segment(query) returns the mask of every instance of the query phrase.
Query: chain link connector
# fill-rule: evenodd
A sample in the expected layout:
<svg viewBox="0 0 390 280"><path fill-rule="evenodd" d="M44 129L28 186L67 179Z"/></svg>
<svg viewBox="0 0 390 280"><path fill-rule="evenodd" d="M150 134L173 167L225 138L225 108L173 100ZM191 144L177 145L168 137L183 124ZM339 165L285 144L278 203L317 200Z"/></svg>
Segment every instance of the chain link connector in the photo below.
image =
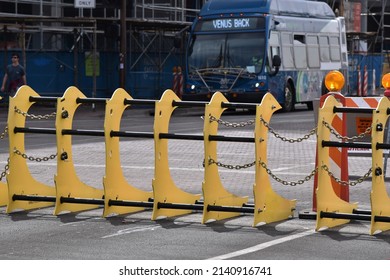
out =
<svg viewBox="0 0 390 280"><path fill-rule="evenodd" d="M216 161L215 160L210 158L208 161L209 166L210 165L215 164L219 167L225 168L228 169L234 169L238 170L242 169L249 168L255 165L256 162L249 163L242 165L232 165L226 164Z"/></svg>
<svg viewBox="0 0 390 280"><path fill-rule="evenodd" d="M329 176L335 180L338 184L345 186L356 186L356 185L361 183L369 177L372 172L372 168L368 168L370 169L361 177L355 181L349 182L351 181L344 181L336 177L330 170L328 166L324 165L322 165L321 168L327 172Z"/></svg>
<svg viewBox="0 0 390 280"><path fill-rule="evenodd" d="M260 116L260 120L267 129L272 134L277 138L283 141L290 143L303 142L301 141L306 140L310 138L311 136L316 134L317 128L313 128L313 129L309 131L309 133L300 138L293 139L282 136L278 133L270 126L268 122L267 122L261 117Z"/></svg>
<svg viewBox="0 0 390 280"><path fill-rule="evenodd" d="M217 119L217 118L213 116L209 116L210 123L214 121L218 123L227 127L237 128L238 127L244 127L249 125L253 125L255 122L255 120L250 120L242 122L236 123L225 121L221 119ZM202 116L201 118L203 119L204 117Z"/></svg>
<svg viewBox="0 0 390 280"><path fill-rule="evenodd" d="M294 182L295 181L290 182L282 179L277 176L268 168L266 163L260 160L260 164L266 171L271 177L273 179L279 183L283 184L284 185L288 185L293 186L300 185L311 180L312 177L317 173L318 169L319 168L314 169L309 175L305 176L305 178Z"/></svg>
<svg viewBox="0 0 390 280"><path fill-rule="evenodd" d="M352 141L357 140L363 138L367 135L370 134L372 129L371 126L367 127L365 131L362 133L356 136L349 137L340 135L336 130L332 128L330 124L325 121L322 122L322 123L328 130L329 128L330 133L334 135L337 139L347 141Z"/></svg>
<svg viewBox="0 0 390 280"><path fill-rule="evenodd" d="M16 107L14 109L15 112L24 116L25 117L29 117L31 119L36 119L40 120L45 119L47 120L48 119L56 116L56 112L54 112L50 114L42 115L38 115L30 114L26 112L21 111L21 110Z"/></svg>
<svg viewBox="0 0 390 280"><path fill-rule="evenodd" d="M9 168L10 159L8 157L7 162L6 166L5 164L4 170L5 171L1 172L0 176L0 180L1 182L3 178L7 175Z"/></svg>
<svg viewBox="0 0 390 280"><path fill-rule="evenodd" d="M28 154L23 153L17 149L15 147L14 149L14 153L18 155L22 156L22 158L27 159L30 161L34 161L38 162L51 160L56 158L57 154L53 154L49 156L46 156L41 158L30 156L26 155Z"/></svg>
<svg viewBox="0 0 390 280"><path fill-rule="evenodd" d="M0 134L0 139L4 139L8 133L8 126L5 126L4 132Z"/></svg>

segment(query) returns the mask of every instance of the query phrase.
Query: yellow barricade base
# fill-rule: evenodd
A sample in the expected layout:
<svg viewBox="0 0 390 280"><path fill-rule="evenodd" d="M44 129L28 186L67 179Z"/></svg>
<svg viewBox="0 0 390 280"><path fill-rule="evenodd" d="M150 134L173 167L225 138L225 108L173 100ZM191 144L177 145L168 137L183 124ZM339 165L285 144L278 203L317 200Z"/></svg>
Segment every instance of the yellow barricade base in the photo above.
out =
<svg viewBox="0 0 390 280"><path fill-rule="evenodd" d="M193 205L201 198L201 194L190 194L178 188L174 182L170 174L168 155L168 139L160 139L159 137L160 133L168 133L170 119L175 107L172 105L173 101L180 101L180 98L171 90L166 90L163 94L161 98L156 104L155 110L154 129L155 153L155 176L152 182L154 203L153 207L152 220L153 220L193 213L193 210L161 208L159 204L186 204Z"/></svg>
<svg viewBox="0 0 390 280"><path fill-rule="evenodd" d="M28 210L52 206L55 198L55 188L37 181L33 178L30 172L25 158L15 153L16 150L25 155L25 137L24 133L14 133L15 127L25 127L26 116L20 112L27 113L33 102L29 101L30 96L39 97L39 95L28 86L20 87L15 96L10 98L8 118L9 144L9 173L7 174L8 192L8 201L6 213L10 213L16 210ZM53 202L40 202L38 197L45 197L53 200ZM15 196L23 197L27 200L15 200ZM19 109L19 113L14 110Z"/></svg>
<svg viewBox="0 0 390 280"><path fill-rule="evenodd" d="M204 200L204 206L202 223L205 223L234 217L242 215L238 212L208 211L208 206L218 206L243 207L248 201L248 197L240 197L228 192L222 184L219 174L217 164L209 164L209 160L217 161L217 141L209 141L209 135L217 135L218 129L218 122L211 122L209 118L212 117L219 119L225 109L221 107L222 102L228 103L228 101L221 92L216 92L213 96L209 104L206 106L204 118L204 136L205 172L204 181L202 185Z"/></svg>
<svg viewBox="0 0 390 280"><path fill-rule="evenodd" d="M272 188L269 176L266 169L261 166L261 162L267 164L267 157L268 129L261 120L261 117L265 122L269 123L273 113L282 108L271 93L267 93L263 98L261 103L256 110L255 134L256 172L255 184L253 185L254 201L255 206L253 226L258 226L263 224L270 223L292 218L296 205L296 200L289 200L284 198L275 192Z"/></svg>
<svg viewBox="0 0 390 280"><path fill-rule="evenodd" d="M322 147L322 141L329 141L330 137L330 132L328 128L327 129L323 123L324 122L331 124L335 114L332 109L337 106L343 106L332 95L326 98L323 106L319 111L317 130L318 137L317 142L318 156L317 160L318 172L318 185L316 190L317 208L316 231L338 226L347 223L351 220L345 219L324 218L321 212L347 213L351 214L357 207L357 203L351 204L339 198L334 191L329 174L321 167L324 166L330 167L329 152L329 147Z"/></svg>
<svg viewBox="0 0 390 280"><path fill-rule="evenodd" d="M76 173L74 166L72 155L72 135L62 135L62 131L65 129L72 129L72 124L75 111L80 104L77 102L77 98L86 98L84 94L79 91L76 87L69 87L61 98L58 99L57 104L56 130L57 142L57 173L54 177L56 188L55 216L64 212L77 212L96 208L103 204L103 189L96 189L81 182ZM90 200L90 203L77 203L77 199L85 199ZM74 199L75 201L70 203L64 202L67 199Z"/></svg>
<svg viewBox="0 0 390 280"><path fill-rule="evenodd" d="M128 105L123 104L125 99L133 99L124 89L117 89L106 105L104 129L105 133L106 153L106 171L103 179L104 189L104 211L103 216L106 217L113 214L119 214L132 213L144 210L146 209L143 207L119 206L110 205L112 201L126 201L147 202L151 200L153 196L153 192L142 191L129 184L123 174L120 157L119 137L111 137L110 135L111 131L119 131L122 114Z"/></svg>

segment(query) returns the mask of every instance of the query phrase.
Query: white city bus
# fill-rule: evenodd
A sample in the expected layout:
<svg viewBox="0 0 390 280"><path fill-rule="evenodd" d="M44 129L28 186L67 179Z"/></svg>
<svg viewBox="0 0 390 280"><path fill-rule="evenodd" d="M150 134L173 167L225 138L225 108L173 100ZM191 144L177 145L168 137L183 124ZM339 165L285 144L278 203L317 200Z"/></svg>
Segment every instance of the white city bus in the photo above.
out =
<svg viewBox="0 0 390 280"><path fill-rule="evenodd" d="M220 91L232 102L252 102L259 103L266 92L271 92L286 111L293 111L295 103L306 103L311 109L313 100L320 97L326 90L323 81L326 74L331 70L339 70L347 76L348 63L345 21L343 17L336 17L331 8L324 2L297 0L209 0L202 8L197 19L193 23L187 48L186 63L184 100L209 100L214 92Z"/></svg>

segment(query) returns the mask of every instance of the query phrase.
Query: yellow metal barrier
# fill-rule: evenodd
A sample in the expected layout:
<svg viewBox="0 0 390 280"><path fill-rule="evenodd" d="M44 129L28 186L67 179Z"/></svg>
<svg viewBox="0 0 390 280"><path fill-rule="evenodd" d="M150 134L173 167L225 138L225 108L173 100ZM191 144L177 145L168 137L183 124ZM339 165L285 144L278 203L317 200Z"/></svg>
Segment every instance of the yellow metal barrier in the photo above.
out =
<svg viewBox="0 0 390 280"><path fill-rule="evenodd" d="M117 89L110 100L94 99L105 104L104 130L98 131L72 129L74 115L80 103L91 103L76 87L69 87L61 98L42 98L28 86L23 86L10 101L8 117L9 151L9 167L6 175L7 184L0 182L0 206L7 205L7 213L17 210L28 210L55 205L54 214L82 211L104 206L103 216L137 212L153 206L152 220L192 213L194 210L203 211L202 223L235 217L245 213L254 214L253 226L279 221L292 217L297 201L283 198L272 189L267 166L268 124L274 112L282 108L271 94L265 94L261 104L253 106L256 110L254 138L227 137L218 135L218 121L226 108L239 105L229 103L222 93L215 93L209 104L184 102L171 90L166 90L159 101L149 100L149 104L155 104L154 133L133 133L120 131L121 118L125 109L131 104L146 104L147 100L134 100L124 89ZM345 224L352 219L371 221L370 235L390 229L390 198L385 187L383 165L383 149L390 149L390 144L383 143L385 127L389 117L390 100L382 97L376 109L344 107L334 96L328 95L319 111L317 130L317 149L318 185L315 191L317 206L316 231ZM350 203L341 199L333 189L329 147L357 147L362 145L372 147L372 168L371 211L357 209L357 203ZM236 196L225 189L220 178L218 168L217 141L255 142L255 181L253 185L254 205L248 205L248 197ZM171 178L168 157L168 139L203 140L205 161L204 180L202 184L202 194L192 194L179 189ZM154 138L155 152L155 173L152 181L153 193L138 189L127 182L121 168L119 136ZM81 182L75 171L72 154L72 135L97 135L105 137L106 172L103 181L103 189L94 188ZM37 181L31 176L26 160L31 158L25 151L25 134L29 132L56 134L57 150L57 173L54 177L55 187L48 186ZM328 124L332 124L337 113L359 111L372 115L371 144L329 141L332 131ZM168 133L171 116L176 106L205 106L205 113L203 135L181 135ZM30 106L42 99L48 101L55 100L57 104L55 129L44 129L24 127Z"/></svg>
<svg viewBox="0 0 390 280"><path fill-rule="evenodd" d="M248 202L248 197L239 197L227 191L222 184L219 174L217 165L208 163L210 159L217 162L217 141L209 141L209 135L217 135L218 129L218 122L211 122L209 118L212 117L219 119L225 109L221 107L222 102L227 103L228 101L221 92L216 92L213 96L210 102L205 108L204 129L204 142L205 166L203 187L204 204L205 206L203 210L203 223L235 217L241 214L237 212L208 211L207 206L211 205L220 206L230 206L241 207Z"/></svg>
<svg viewBox="0 0 390 280"><path fill-rule="evenodd" d="M22 86L13 98L10 98L8 118L9 148L9 173L7 174L8 192L8 198L7 213L17 210L27 210L45 207L52 206L53 202L45 202L35 201L33 200L39 196L46 197L54 197L56 193L55 188L44 184L35 180L32 176L30 172L25 158L15 152L16 150L25 155L25 137L24 133L15 133L14 131L15 127L25 127L26 115L20 113L27 113L33 102L29 101L30 96L40 97L39 95L28 86ZM14 199L18 196L24 200ZM17 113L15 109L21 110Z"/></svg>
<svg viewBox="0 0 390 280"><path fill-rule="evenodd" d="M72 154L72 135L63 135L63 129L72 129L72 125L74 114L80 104L76 102L78 98L86 98L84 94L79 91L76 87L69 87L61 98L58 98L57 105L56 130L58 161L57 162L57 173L54 178L56 187L56 193L55 214L57 215L63 212L74 212L92 209L99 207L102 203L100 202L103 198L103 189L96 189L81 182L75 171ZM87 199L86 203L81 203L82 199Z"/></svg>
<svg viewBox="0 0 390 280"><path fill-rule="evenodd" d="M390 107L390 102L388 98L382 98L377 108L373 113L372 129L371 133L372 147L372 168L373 172L372 179L371 202L371 223L370 234L374 234L383 231L390 230L390 200L389 195L386 190L383 163L383 149L379 149L375 148L379 142L383 144L385 127L389 117L388 111ZM376 221L378 216L387 216L387 222Z"/></svg>
<svg viewBox="0 0 390 280"><path fill-rule="evenodd" d="M336 114L333 110L336 106L341 107L342 105L332 96L328 96L325 101L322 108L320 108L319 112L317 130L317 147L318 153L317 157L318 175L318 185L316 190L317 208L317 215L316 230L320 230L348 223L350 219L343 219L325 218L321 216L321 212L349 213L352 214L357 207L357 203L352 204L343 200L336 195L332 186L331 178L324 168L321 167L325 166L330 167L329 151L329 147L323 147L321 142L330 140L330 130L326 127L324 123L331 124Z"/></svg>
<svg viewBox="0 0 390 280"><path fill-rule="evenodd" d="M192 213L192 210L159 208L159 203L166 203L195 204L200 198L202 194L190 194L178 188L174 182L170 174L168 155L168 139L160 139L160 133L168 133L170 119L172 114L176 107L173 106L173 101L180 101L179 97L171 90L166 90L163 94L161 98L156 104L155 108L154 129L155 153L155 176L152 181L154 202L153 209L152 220L156 220L156 219L181 215Z"/></svg>
<svg viewBox="0 0 390 280"><path fill-rule="evenodd" d="M104 187L104 198L105 204L103 217L105 217L111 214L119 214L130 213L144 210L144 207L138 207L111 205L113 201L132 201L145 202L151 200L153 193L140 190L129 184L123 174L120 157L119 137L111 137L111 131L120 131L120 124L123 112L130 105L125 105L124 100L133 98L123 89L117 89L110 100L106 103L104 128L105 134L106 160L106 171L103 179Z"/></svg>
<svg viewBox="0 0 390 280"><path fill-rule="evenodd" d="M273 190L271 184L269 176L266 169L262 167L260 163L263 162L267 164L267 158L268 129L261 120L261 117L265 122L269 123L273 113L282 108L271 93L267 93L263 98L261 103L256 110L255 135L255 148L256 158L255 183L253 187L255 208L254 217L254 226L260 225L266 223L277 222L292 217L296 206L296 200L289 200L282 197Z"/></svg>

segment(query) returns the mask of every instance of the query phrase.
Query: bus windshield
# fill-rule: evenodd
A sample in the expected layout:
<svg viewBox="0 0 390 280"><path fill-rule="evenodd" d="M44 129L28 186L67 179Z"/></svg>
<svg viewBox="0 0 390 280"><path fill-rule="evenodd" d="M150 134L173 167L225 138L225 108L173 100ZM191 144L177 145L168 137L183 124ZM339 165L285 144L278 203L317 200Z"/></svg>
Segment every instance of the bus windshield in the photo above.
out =
<svg viewBox="0 0 390 280"><path fill-rule="evenodd" d="M188 53L188 60L189 72L200 71L200 72L209 71L218 71L218 70L230 72L239 70L239 71L247 73L258 73L261 71L264 60L264 51L265 45L264 32L247 32L245 33L231 33L205 34L198 34L193 36Z"/></svg>

